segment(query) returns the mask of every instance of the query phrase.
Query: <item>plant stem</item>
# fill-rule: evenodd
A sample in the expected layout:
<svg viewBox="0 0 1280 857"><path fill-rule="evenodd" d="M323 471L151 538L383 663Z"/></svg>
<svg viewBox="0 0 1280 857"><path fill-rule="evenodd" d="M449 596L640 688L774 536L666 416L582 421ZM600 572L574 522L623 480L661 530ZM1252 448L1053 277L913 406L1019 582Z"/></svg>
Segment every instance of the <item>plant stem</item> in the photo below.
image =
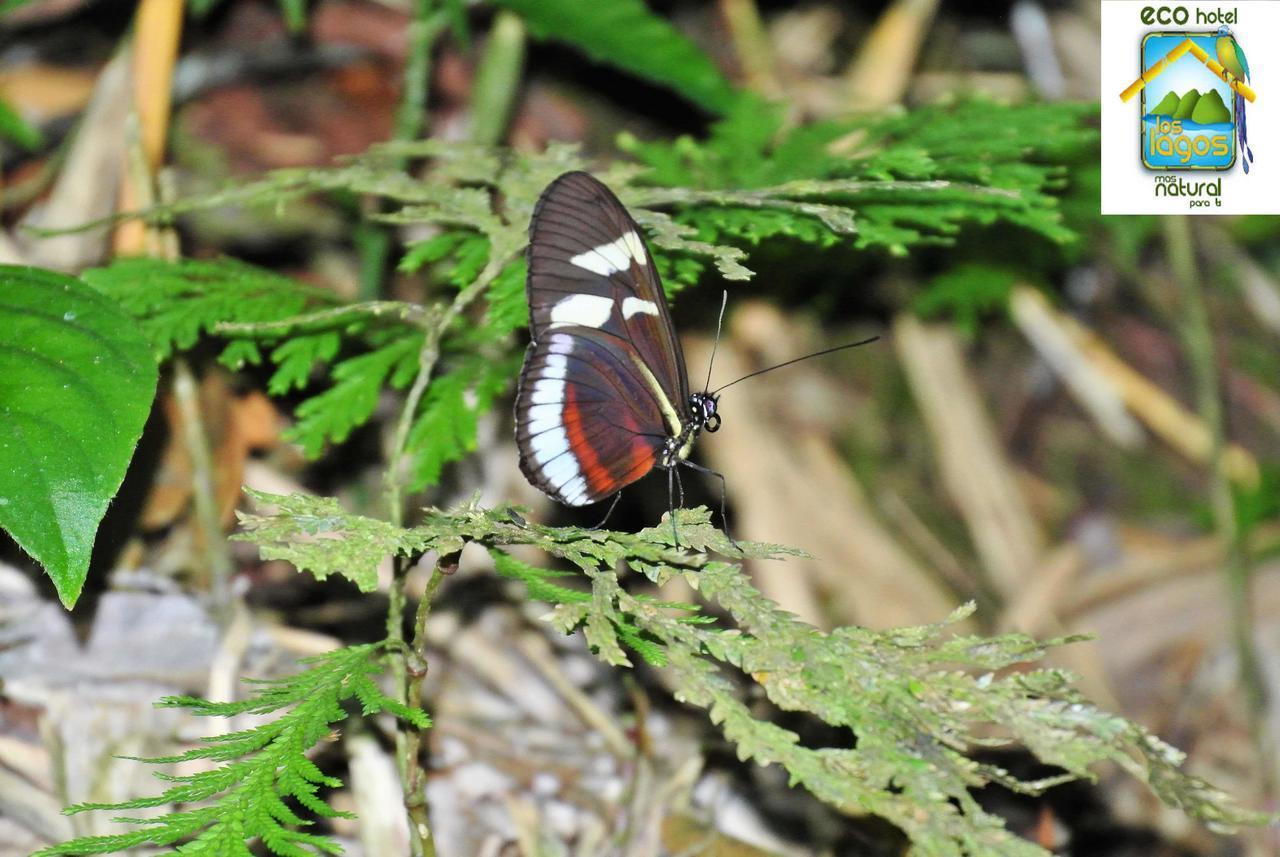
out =
<svg viewBox="0 0 1280 857"><path fill-rule="evenodd" d="M411 141L417 139L425 127L431 66L432 48L449 20L443 11L433 12L436 0L416 0L413 19L407 27L408 53L404 71L401 97L394 120L392 136L393 141ZM356 243L360 258L360 297L362 301L376 300L380 293L383 276L392 244L392 236L387 226L366 221L360 225Z"/></svg>
<svg viewBox="0 0 1280 857"><path fill-rule="evenodd" d="M440 342L451 323L493 280L514 254L493 244L489 262L474 283L459 293L446 310L429 312L419 320L425 331L418 371L405 400L392 440L385 486L390 521L398 527L404 524L404 487L409 480L407 450L413 423L440 356ZM403 617L406 605L405 584L409 563L397 557L389 597L387 623L391 670L397 694L405 705L421 707L421 688L427 672L425 624L434 595L442 582L447 558L440 558L418 605L412 648L404 646ZM476 84L476 105L482 105L486 124L479 131L487 136L479 142L494 143L505 129L523 60L524 26L518 17L504 11L498 15ZM434 11L434 0L417 0L409 31L410 53L405 69L404 90L395 123L394 140L415 140L426 125L426 109L432 45L449 21L446 11ZM396 734L397 755L409 824L411 853L416 857L433 857L435 850L425 796L425 772L420 761L421 731L403 724Z"/></svg>
<svg viewBox="0 0 1280 857"><path fill-rule="evenodd" d="M1225 551L1224 567L1234 644L1239 662L1240 680L1247 702L1251 734L1262 765L1265 789L1271 793L1274 779L1265 727L1268 700L1265 680L1253 633L1252 595L1252 561L1247 542L1238 526L1231 486L1224 464L1224 422L1211 327L1196 263L1193 237L1189 220L1181 216L1163 218L1167 256L1180 297L1180 332L1190 359L1198 412L1212 435L1210 498L1215 525Z"/></svg>
<svg viewBox="0 0 1280 857"><path fill-rule="evenodd" d="M181 356L173 360L173 394L181 416L184 445L191 460L193 505L195 514L195 528L204 556L204 568L213 614L221 621L229 620L231 607L230 580L232 567L217 508L212 459L200 409L198 384L187 360Z"/></svg>
<svg viewBox="0 0 1280 857"><path fill-rule="evenodd" d="M436 853L430 828L429 815L425 796L426 770L418 763L424 730L405 722L403 728L403 759L411 761L404 773L403 784L405 805L409 818L411 840L425 857L431 857ZM415 628L410 650L407 654L407 706L422 711L421 700L422 686L427 674L427 643L426 626L434 596L447 575L457 568L458 554L454 553L438 559L418 604L415 617Z"/></svg>
<svg viewBox="0 0 1280 857"><path fill-rule="evenodd" d="M413 19L407 29L409 51L404 71L402 96L396 114L393 133L394 140L413 140L419 137L426 124L426 110L431 69L431 58L432 48L437 38L447 24L448 17L443 11L432 14L433 0L417 0Z"/></svg>
<svg viewBox="0 0 1280 857"><path fill-rule="evenodd" d="M422 680L426 672L425 651L419 656L416 647L406 655L402 626L406 603L405 584L410 562L398 555L394 560L394 572L389 594L387 629L390 662L396 696L401 703L419 709ZM404 480L406 446L414 415L430 381L439 354L438 341L441 327L427 331L419 357L419 370L407 397L394 435L392 452L389 458L386 485L390 520L397 527L403 526L404 510L402 487ZM424 792L420 787L426 779L419 756L421 743L419 730L403 721L398 721L396 740L398 765L409 822L410 847L413 857L434 857L435 850ZM430 584L419 603L419 614L429 607L430 597L435 593ZM411 670L410 659L416 662Z"/></svg>
<svg viewBox="0 0 1280 857"><path fill-rule="evenodd" d="M323 330L331 329L350 317L353 322L364 316L379 318L388 318L427 329L433 326L435 315L429 307L398 301L370 301L318 310L270 322L220 322L215 325L214 333L225 336L245 335L260 336L275 333L283 334L300 332L311 328Z"/></svg>
<svg viewBox="0 0 1280 857"><path fill-rule="evenodd" d="M493 146L503 140L519 88L519 81L525 53L525 28L522 20L512 12L502 10L495 17L475 79L471 107L471 142Z"/></svg>
<svg viewBox="0 0 1280 857"><path fill-rule="evenodd" d="M433 45L449 19L443 12L434 12L435 0L416 0L414 18L408 27L409 55L405 65L403 91L394 126L393 139L399 141L417 140L425 126ZM432 376L439 353L439 340L445 329L441 313L426 310L417 321L426 331L419 357L419 369L401 411L388 460L385 491L390 521L399 528L404 522L403 492L406 448L413 419ZM403 557L395 557L386 624L390 667L393 679L393 693L402 703L421 710L421 684L426 672L425 653L415 648L412 654L405 654L403 620L406 603L405 585L409 564ZM435 857L436 853L425 796L425 775L419 756L421 741L419 730L399 720L396 735L397 762L408 820L410 850L413 857ZM390 245L389 227L371 225L372 239L365 242L366 271L378 270L377 282L372 276L362 276L362 288L374 298ZM435 593L430 583L419 605L419 613Z"/></svg>
<svg viewBox="0 0 1280 857"><path fill-rule="evenodd" d="M474 283L463 289L444 311L427 310L434 323L427 326L419 358L418 372L406 397L393 437L386 475L385 487L389 521L399 528L404 522L404 487L408 479L408 441L420 403L428 388L440 355L440 342L452 321L474 301L513 258L516 251L504 252L493 246L489 261ZM432 601L451 563L456 567L456 557L440 557L418 605L415 621L415 633L410 648L404 644L403 618L406 605L405 582L410 563L397 556L389 595L386 626L390 669L392 673L395 698L406 705L421 709L421 688L427 672L425 625ZM420 759L421 731L399 720L396 735L397 762L403 788L406 811L409 817L410 846L413 857L434 857L435 851L424 790L426 774Z"/></svg>

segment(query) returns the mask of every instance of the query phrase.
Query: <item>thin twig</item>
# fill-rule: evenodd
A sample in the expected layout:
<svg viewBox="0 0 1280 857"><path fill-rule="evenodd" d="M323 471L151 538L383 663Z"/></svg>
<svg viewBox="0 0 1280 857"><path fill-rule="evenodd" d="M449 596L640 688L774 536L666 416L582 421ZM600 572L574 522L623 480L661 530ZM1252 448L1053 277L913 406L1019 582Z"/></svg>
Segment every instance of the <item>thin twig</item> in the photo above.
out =
<svg viewBox="0 0 1280 857"><path fill-rule="evenodd" d="M788 199L830 195L856 195L860 193L909 192L930 193L943 190L967 191L976 195L1017 199L1023 195L1017 190L942 180L902 181L872 181L856 179L834 179L830 180L803 180L787 182L771 187L747 190L700 190L689 188L628 188L626 201L637 207L654 207L675 204L701 204L764 207L774 206Z"/></svg>
<svg viewBox="0 0 1280 857"><path fill-rule="evenodd" d="M448 308L428 307L412 321L425 329L416 376L405 399L392 440L385 485L390 522L401 527L404 517L404 487L409 480L407 455L409 438L421 402L428 388L440 355L440 343L452 322L482 293L513 257L515 250L506 251L492 240L489 262L474 282L457 294ZM440 559L419 602L412 648L405 648L402 625L406 599L404 588L409 563L396 557L388 604L387 625L391 669L396 690L405 704L419 709L421 689L426 673L424 625L435 593L444 577ZM427 0L417 0L415 20L410 29L410 57L406 67L404 96L396 118L395 141L416 140L424 125L431 48L449 20L445 13L428 14L435 4ZM396 735L397 760L404 790L405 807L409 817L410 846L413 857L434 857L435 851L425 796L425 771L420 761L421 731L402 723ZM514 52L507 49L505 57L517 56L512 66L517 74L523 52L523 26L506 34L514 37ZM495 23L495 38L500 34Z"/></svg>
<svg viewBox="0 0 1280 857"><path fill-rule="evenodd" d="M432 48L449 20L443 10L432 14L434 0L417 0L414 18L409 27L409 55L405 66L404 89L395 121L393 140L401 141L417 140L425 126ZM419 370L406 399L395 431L386 478L386 495L390 521L397 526L403 525L403 485L404 457L413 418L430 381L439 355L439 340L446 328L445 314L434 307L421 309L422 315L400 315L425 329L424 341L419 354ZM395 737L397 762L408 820L409 841L412 857L435 857L436 852L425 795L425 777L419 757L421 738L417 729L399 720ZM418 668L411 672L403 643L403 617L406 604L405 585L408 563L398 555L393 561L393 577L389 592L386 628L394 694L405 704L421 709L421 678L417 677ZM382 240L373 253L380 269L389 241L385 226L378 234ZM430 584L419 605L419 612L428 607L434 590ZM420 671L425 677L425 662L419 656ZM379 301L377 307L394 303Z"/></svg>
<svg viewBox="0 0 1280 857"><path fill-rule="evenodd" d="M173 393L182 418L183 441L192 465L192 492L197 531L204 555L204 564L213 613L221 619L229 619L231 562L218 513L212 460L200 410L198 385L186 358L178 357L173 362Z"/></svg>
<svg viewBox="0 0 1280 857"><path fill-rule="evenodd" d="M428 327L419 354L418 372L404 402L394 435L388 461L385 486L389 519L396 527L403 526L408 441L420 403L428 388L440 354L440 342L453 320L473 302L514 257L514 252L500 253L494 246L489 262L475 281L456 295L452 303L442 311L437 306L426 310L436 322ZM412 706L420 706L420 695L426 667L424 656L425 638L422 631L415 632L412 652L406 656L402 623L406 601L404 589L408 563L397 556L390 590L386 625L390 667L400 702ZM410 817L410 844L413 857L433 857L435 850L423 788L426 776L419 757L421 742L419 731L403 723L396 734L397 761L405 791L406 810ZM443 578L438 564L419 603L418 620L423 624L435 592Z"/></svg>
<svg viewBox="0 0 1280 857"><path fill-rule="evenodd" d="M414 18L407 27L409 51L404 71L402 98L396 113L393 140L416 140L426 125L426 109L431 66L431 53L436 40L447 24L449 15L442 11L430 16L430 9L436 4L431 0L417 0Z"/></svg>
<svg viewBox="0 0 1280 857"><path fill-rule="evenodd" d="M393 318L402 322L424 328L432 327L436 316L432 308L400 301L368 301L360 303L329 308L272 321L260 322L221 322L215 325L213 332L219 335L250 335L256 337L288 334L311 328L327 328L335 326L347 317L370 316L374 318Z"/></svg>
<svg viewBox="0 0 1280 857"><path fill-rule="evenodd" d="M1195 256L1193 235L1187 217L1166 217L1163 222L1167 257L1180 297L1180 331L1190 359L1198 412L1212 436L1210 499L1216 528L1225 550L1223 567L1227 586L1233 637L1240 669L1240 679L1248 706L1251 735L1262 766L1264 786L1268 793L1273 793L1274 773L1265 727L1268 703L1265 678L1254 640L1252 602L1252 560L1247 542L1238 525L1230 480L1225 465L1224 421L1212 333Z"/></svg>
<svg viewBox="0 0 1280 857"><path fill-rule="evenodd" d="M403 743L401 757L406 763L402 780L405 805L409 818L411 846L415 855L434 857L435 849L425 794L426 772L419 759L424 730L401 720L403 732L397 743ZM426 650L427 646L426 626L434 598L445 577L457 568L459 553L439 557L417 606L413 639L407 655L406 705L415 710L422 710L421 695L427 672Z"/></svg>

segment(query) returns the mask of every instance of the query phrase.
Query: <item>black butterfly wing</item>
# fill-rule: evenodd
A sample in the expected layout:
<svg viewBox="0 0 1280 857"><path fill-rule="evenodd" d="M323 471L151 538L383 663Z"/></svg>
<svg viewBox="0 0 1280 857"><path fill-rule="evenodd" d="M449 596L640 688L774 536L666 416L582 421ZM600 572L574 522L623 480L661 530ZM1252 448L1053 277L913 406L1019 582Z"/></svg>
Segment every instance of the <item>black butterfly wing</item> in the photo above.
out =
<svg viewBox="0 0 1280 857"><path fill-rule="evenodd" d="M527 353L516 401L517 440L522 471L537 488L568 505L584 505L604 498L651 471L669 437L679 436L688 420L688 385L682 352L675 337L666 300L639 227L608 188L585 172L570 172L556 179L541 196L530 223L527 288L533 341Z"/></svg>
<svg viewBox="0 0 1280 857"><path fill-rule="evenodd" d="M634 356L613 337L588 328L553 328L529 347L516 400L517 443L522 471L532 484L559 501L574 506L598 502L648 473L656 462L666 441L662 411L655 394L634 369Z"/></svg>
<svg viewBox="0 0 1280 857"><path fill-rule="evenodd" d="M573 325L597 330L629 343L660 389L671 411L664 408L669 433L678 435L680 426L670 424L672 419L687 423L688 381L682 351L677 340L662 286L638 225L606 185L584 172L569 172L547 187L535 208L530 227L527 291L531 314L531 332L535 341L548 329Z"/></svg>

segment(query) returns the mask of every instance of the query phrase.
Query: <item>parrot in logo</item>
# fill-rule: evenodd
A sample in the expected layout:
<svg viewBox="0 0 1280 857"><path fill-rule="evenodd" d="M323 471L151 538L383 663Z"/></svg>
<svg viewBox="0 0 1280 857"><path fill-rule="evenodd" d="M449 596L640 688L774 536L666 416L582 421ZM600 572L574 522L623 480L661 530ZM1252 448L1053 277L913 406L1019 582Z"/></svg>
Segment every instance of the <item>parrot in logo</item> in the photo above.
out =
<svg viewBox="0 0 1280 857"><path fill-rule="evenodd" d="M1218 61L1234 77L1242 81L1248 82L1250 74L1249 67L1244 51L1236 41L1230 28L1224 24L1217 30L1216 51ZM1248 144L1245 116L1245 97L1238 92L1233 91L1238 145L1243 151L1245 156L1241 160L1244 172L1248 174L1253 156Z"/></svg>

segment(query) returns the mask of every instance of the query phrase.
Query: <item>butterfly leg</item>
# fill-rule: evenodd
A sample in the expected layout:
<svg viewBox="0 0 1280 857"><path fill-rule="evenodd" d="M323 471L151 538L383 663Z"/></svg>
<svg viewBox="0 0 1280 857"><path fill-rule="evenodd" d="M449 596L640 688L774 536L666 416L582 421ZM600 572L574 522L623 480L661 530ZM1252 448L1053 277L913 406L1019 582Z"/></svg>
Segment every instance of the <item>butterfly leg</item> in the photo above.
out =
<svg viewBox="0 0 1280 857"><path fill-rule="evenodd" d="M669 516L671 521L673 538L673 547L679 548L679 542L678 533L676 525L676 516L675 512L676 508L674 501L675 495L674 489L676 476L676 466L667 467L668 477L668 494Z"/></svg>
<svg viewBox="0 0 1280 857"><path fill-rule="evenodd" d="M679 463L698 472L713 476L720 480L722 490L720 508L722 524L726 536L736 549L742 550L740 546L730 533L726 512L727 483L723 474L714 470L685 459Z"/></svg>
<svg viewBox="0 0 1280 857"><path fill-rule="evenodd" d="M594 530L599 530L603 528L608 521L615 509L621 497L622 491L618 490L615 494L611 503L603 519L589 529Z"/></svg>

